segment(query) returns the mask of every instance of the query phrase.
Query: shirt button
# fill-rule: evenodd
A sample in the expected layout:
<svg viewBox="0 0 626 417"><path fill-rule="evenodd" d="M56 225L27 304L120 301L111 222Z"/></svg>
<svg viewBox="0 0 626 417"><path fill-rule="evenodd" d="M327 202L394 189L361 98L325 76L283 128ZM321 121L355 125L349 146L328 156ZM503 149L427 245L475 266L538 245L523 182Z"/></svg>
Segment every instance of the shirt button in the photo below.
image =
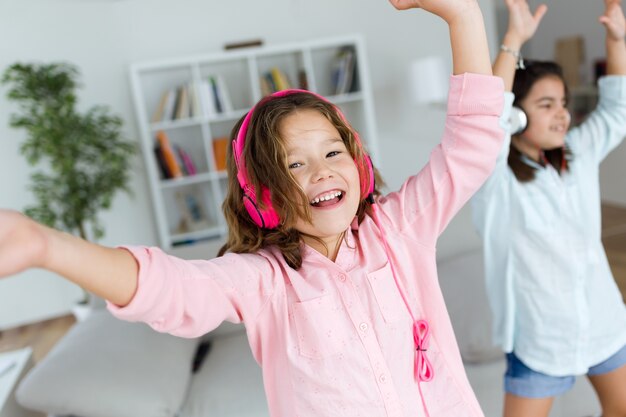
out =
<svg viewBox="0 0 626 417"><path fill-rule="evenodd" d="M382 383L384 383L386 380L386 376L385 374L381 374L379 377L379 381Z"/></svg>
<svg viewBox="0 0 626 417"><path fill-rule="evenodd" d="M345 282L346 281L346 277L345 274L340 274L339 276L339 280L342 282Z"/></svg>
<svg viewBox="0 0 626 417"><path fill-rule="evenodd" d="M364 322L360 324L359 327L361 331L366 331L368 328L368 324Z"/></svg>

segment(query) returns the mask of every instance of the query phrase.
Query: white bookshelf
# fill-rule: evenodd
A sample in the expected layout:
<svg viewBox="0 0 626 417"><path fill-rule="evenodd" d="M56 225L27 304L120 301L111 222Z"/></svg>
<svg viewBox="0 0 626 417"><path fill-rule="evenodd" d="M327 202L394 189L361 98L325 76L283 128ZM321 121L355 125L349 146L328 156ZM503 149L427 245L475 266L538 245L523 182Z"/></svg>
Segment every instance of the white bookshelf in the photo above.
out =
<svg viewBox="0 0 626 417"><path fill-rule="evenodd" d="M361 137L375 164L378 162L375 117L364 42L360 35L347 36L270 46L256 47L208 54L132 64L130 74L135 108L161 246L166 249L202 240L223 237L226 233L226 224L221 211L221 205L226 193L226 172L218 169L214 156L213 139L228 137L234 125L262 96L261 77L276 66L288 77L292 88L299 88L300 73L304 73L309 90L322 95L339 106ZM153 121L153 116L160 104L164 92L190 83L197 85L211 76L221 77L232 102L232 109L220 113L210 112L205 99L196 113L179 119ZM183 149L190 155L197 170L197 174L171 179L164 178L154 151L156 133L161 131L165 132L171 143ZM333 74L339 50L348 47L356 53L352 88L345 93L336 94ZM181 212L177 195L194 195L207 221L193 229L180 228Z"/></svg>

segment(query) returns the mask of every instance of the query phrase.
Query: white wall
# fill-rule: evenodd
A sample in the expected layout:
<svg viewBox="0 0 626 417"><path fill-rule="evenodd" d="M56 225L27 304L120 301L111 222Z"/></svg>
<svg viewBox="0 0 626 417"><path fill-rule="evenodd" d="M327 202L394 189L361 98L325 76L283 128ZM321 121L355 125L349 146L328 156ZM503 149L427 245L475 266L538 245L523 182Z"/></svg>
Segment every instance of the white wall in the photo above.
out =
<svg viewBox="0 0 626 417"><path fill-rule="evenodd" d="M419 56L440 55L449 63L450 52L447 28L443 21L420 11L397 12L384 0L289 0L221 2L202 0L173 1L169 0L1 0L0 8L0 70L17 61L71 61L81 69L84 88L79 94L82 108L104 103L126 120L125 130L129 138L138 138L129 88L128 67L134 62L220 51L224 43L259 38L270 44L356 33L365 35L375 99L383 173L391 187L397 187L405 176L415 172L426 160L429 151L437 142L442 129L443 115L441 111L412 106L406 96L408 63ZM0 281L0 329L65 313L80 295L79 289L44 271L29 271L17 277ZM141 160L137 158L133 183L134 199L121 194L116 200L112 210L103 216L107 235L102 243L109 245L125 243L157 244L148 188ZM30 170L17 150L25 133L8 127L9 115L16 110L5 98L5 87L0 90L0 136L2 140L0 161L0 207L19 209L32 202L28 187ZM478 245L466 215L453 223L442 239L440 254L450 254ZM491 0L482 2L489 36L495 40L495 25Z"/></svg>
<svg viewBox="0 0 626 417"><path fill-rule="evenodd" d="M604 1L591 1L553 0L540 2L535 0L530 2L533 8L542 3L546 3L548 7L548 12L544 18L539 29L533 38L524 49L527 57L544 60L553 60L555 40L559 38L579 35L583 36L585 43L585 62L581 67L581 75L585 83L593 83L593 61L606 56L604 42L606 30L598 21L598 17L604 13ZM600 176L602 199L608 202L626 206L626 187L623 180L626 176L626 144L622 143L619 147L612 152L601 165ZM503 1L496 0L497 27L501 32L506 30L507 18L507 12Z"/></svg>

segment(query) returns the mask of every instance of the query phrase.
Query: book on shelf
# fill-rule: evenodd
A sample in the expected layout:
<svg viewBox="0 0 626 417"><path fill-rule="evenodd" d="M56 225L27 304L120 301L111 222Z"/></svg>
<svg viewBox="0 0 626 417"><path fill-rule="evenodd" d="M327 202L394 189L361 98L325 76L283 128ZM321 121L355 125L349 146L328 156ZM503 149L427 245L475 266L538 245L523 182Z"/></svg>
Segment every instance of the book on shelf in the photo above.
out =
<svg viewBox="0 0 626 417"><path fill-rule="evenodd" d="M306 71L304 69L300 69L298 72L298 88L304 90L309 90L308 84L308 80Z"/></svg>
<svg viewBox="0 0 626 417"><path fill-rule="evenodd" d="M334 94L345 94L353 91L354 76L355 70L355 64L356 60L355 51L352 47L344 47L339 50L335 59L333 75Z"/></svg>
<svg viewBox="0 0 626 417"><path fill-rule="evenodd" d="M223 77L219 74L214 77L217 85L217 95L219 99L222 108L222 112L233 112L233 107L231 99L230 94L225 81Z"/></svg>
<svg viewBox="0 0 626 417"><path fill-rule="evenodd" d="M285 73L277 67L274 67L259 77L262 95L266 96L276 92L292 88L291 83L289 79Z"/></svg>
<svg viewBox="0 0 626 417"><path fill-rule="evenodd" d="M216 171L226 171L227 153L229 143L229 137L220 137L213 139L213 149Z"/></svg>
<svg viewBox="0 0 626 417"><path fill-rule="evenodd" d="M216 116L217 112L215 105L213 93L212 88L211 82L207 79L205 80L201 80L198 86L198 91L202 108L203 108L203 114L208 117Z"/></svg>
<svg viewBox="0 0 626 417"><path fill-rule="evenodd" d="M210 75L209 79L210 87L211 85L212 100L217 113L223 113L224 111L218 90L218 86L216 78Z"/></svg>
<svg viewBox="0 0 626 417"><path fill-rule="evenodd" d="M271 94L277 91L277 87L273 78L270 72L268 72L261 76L261 77L264 81L269 92L267 95Z"/></svg>
<svg viewBox="0 0 626 417"><path fill-rule="evenodd" d="M176 192L176 200L179 212L180 212L180 219L177 228L177 233L185 233L209 228L210 224L206 216L200 195L194 188L190 190Z"/></svg>
<svg viewBox="0 0 626 417"><path fill-rule="evenodd" d="M190 113L189 112L189 100L187 86L183 85L177 88L177 93L176 108L175 112L174 119L184 119L189 118Z"/></svg>
<svg viewBox="0 0 626 417"><path fill-rule="evenodd" d="M197 174L197 169L190 154L189 154L181 147L176 145L175 148L178 155L181 163L181 167L183 168L184 174L189 176Z"/></svg>
<svg viewBox="0 0 626 417"><path fill-rule="evenodd" d="M199 94L199 88L198 83L192 82L187 84L187 88L189 97L190 106L189 117L194 118L203 115L201 104L201 100Z"/></svg>
<svg viewBox="0 0 626 417"><path fill-rule="evenodd" d="M162 179L166 179L171 178L171 174L170 174L166 163L163 154L162 149L159 143L157 142L154 147L154 153Z"/></svg>
<svg viewBox="0 0 626 417"><path fill-rule="evenodd" d="M169 139L164 131L158 131L156 135L156 140L158 145L160 149L160 155L162 155L162 159L167 169L168 175L170 176L166 178L175 178L182 177L183 173L180 166L173 148L170 143Z"/></svg>
<svg viewBox="0 0 626 417"><path fill-rule="evenodd" d="M270 82L266 77L266 76L263 75L259 77L261 92L262 96L264 97L269 95L272 94L273 90L272 86Z"/></svg>
<svg viewBox="0 0 626 417"><path fill-rule="evenodd" d="M176 104L177 94L176 89L169 89L164 91L159 102L158 106L153 114L152 121L153 123L157 123L166 121L171 120L174 113L174 109Z"/></svg>
<svg viewBox="0 0 626 417"><path fill-rule="evenodd" d="M162 121L164 116L165 110L169 96L169 89L168 91L164 91L161 96L161 98L156 109L153 114L152 118L152 122L155 123L160 122Z"/></svg>
<svg viewBox="0 0 626 417"><path fill-rule="evenodd" d="M273 67L270 71L271 76L274 81L274 84L276 88L276 91L280 91L292 88L287 75L277 67Z"/></svg>

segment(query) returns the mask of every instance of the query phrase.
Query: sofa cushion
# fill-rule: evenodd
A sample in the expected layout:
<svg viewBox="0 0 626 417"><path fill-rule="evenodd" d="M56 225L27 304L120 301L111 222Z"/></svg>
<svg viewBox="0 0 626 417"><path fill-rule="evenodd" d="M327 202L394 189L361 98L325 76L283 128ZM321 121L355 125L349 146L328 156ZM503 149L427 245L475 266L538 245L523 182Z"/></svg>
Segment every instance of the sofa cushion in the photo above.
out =
<svg viewBox="0 0 626 417"><path fill-rule="evenodd" d="M495 360L503 357L503 353L500 348L494 345L492 341L492 319L485 288L483 259L481 250L474 250L467 253L455 256L438 262L438 274L441 287L463 360L468 363L475 363Z"/></svg>
<svg viewBox="0 0 626 417"><path fill-rule="evenodd" d="M185 398L191 375L191 364L198 340L180 338L156 332L144 324L124 322L114 318L105 310L95 310L85 321L77 323L50 352L24 379L17 390L17 400L25 407L51 414L90 417L172 417L178 412Z"/></svg>
<svg viewBox="0 0 626 417"><path fill-rule="evenodd" d="M193 377L188 398L179 417L268 417L269 413L263 385L262 373L259 366L253 357L244 330L213 338L211 348L200 369Z"/></svg>

